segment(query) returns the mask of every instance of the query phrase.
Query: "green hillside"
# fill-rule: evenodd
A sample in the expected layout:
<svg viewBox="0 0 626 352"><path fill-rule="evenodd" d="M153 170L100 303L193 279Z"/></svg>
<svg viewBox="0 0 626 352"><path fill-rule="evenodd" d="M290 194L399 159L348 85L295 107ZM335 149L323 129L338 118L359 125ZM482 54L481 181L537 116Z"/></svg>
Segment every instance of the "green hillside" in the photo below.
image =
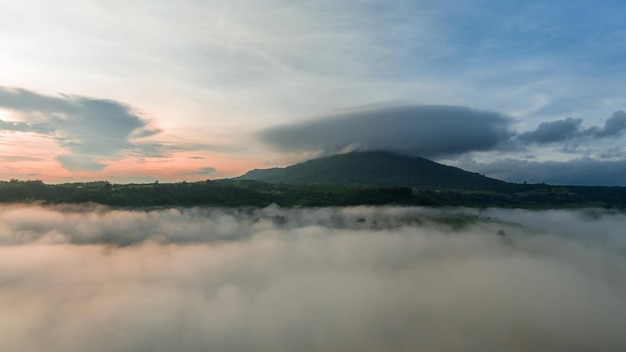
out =
<svg viewBox="0 0 626 352"><path fill-rule="evenodd" d="M49 185L39 181L0 181L0 203L30 203L49 204L72 203L96 203L119 207L188 206L224 206L228 207L251 206L266 206L274 203L283 206L306 206L399 205L541 208L601 207L626 209L626 187L555 186L544 184L517 184L504 182L421 158L403 156L385 152L359 152L317 159L288 167L263 170L253 170L236 179L211 180L192 182L137 184L112 184L106 181Z"/></svg>
<svg viewBox="0 0 626 352"><path fill-rule="evenodd" d="M382 151L373 152L356 152L311 160L285 168L259 169L252 170L236 179L247 180L253 180L271 183L302 184L381 186L422 186L464 189L482 189L497 190L507 188L507 183L453 167L444 165L419 157L409 157Z"/></svg>

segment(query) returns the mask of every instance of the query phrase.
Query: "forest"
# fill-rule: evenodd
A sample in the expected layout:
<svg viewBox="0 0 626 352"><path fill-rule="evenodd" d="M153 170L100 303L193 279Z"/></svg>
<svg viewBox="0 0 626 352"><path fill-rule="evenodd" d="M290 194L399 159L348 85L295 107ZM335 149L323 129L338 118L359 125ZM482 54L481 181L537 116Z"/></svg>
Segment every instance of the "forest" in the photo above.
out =
<svg viewBox="0 0 626 352"><path fill-rule="evenodd" d="M114 184L107 181L55 184L46 184L38 180L21 181L15 180L0 181L0 203L33 203L50 204L73 203L95 203L117 207L193 206L237 207L242 206L264 206L275 204L285 207L302 207L380 205L455 206L519 208L533 209L598 207L607 208L626 208L626 187L559 186L540 184L519 184L505 183L496 189L476 188L450 188L426 186L364 186L354 185L272 184L258 181L225 179L193 182L130 184Z"/></svg>

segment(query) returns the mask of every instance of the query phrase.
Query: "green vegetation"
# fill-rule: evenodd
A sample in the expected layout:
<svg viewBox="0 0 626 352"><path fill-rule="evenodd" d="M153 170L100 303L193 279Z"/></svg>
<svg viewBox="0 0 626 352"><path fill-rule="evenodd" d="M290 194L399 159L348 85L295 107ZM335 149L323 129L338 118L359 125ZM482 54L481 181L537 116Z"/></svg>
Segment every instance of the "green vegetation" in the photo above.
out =
<svg viewBox="0 0 626 352"><path fill-rule="evenodd" d="M385 152L359 152L312 160L282 169L254 170L239 178L212 181L144 184L112 184L106 181L49 185L39 181L17 181L0 182L0 202L86 203L91 202L114 206L128 207L171 206L266 206L274 203L284 207L303 206L408 205L489 207L552 208L593 207L626 208L626 187L612 187L556 186L542 184L512 184L419 158L408 157Z"/></svg>
<svg viewBox="0 0 626 352"><path fill-rule="evenodd" d="M387 152L375 151L373 152L356 152L311 160L284 168L277 168L262 170L253 170L238 178L242 180L253 180L271 183L337 185L384 186L438 187L443 188L490 190L503 190L508 186L506 182L486 177L476 173L468 172L458 168L444 165L420 157L409 157Z"/></svg>
<svg viewBox="0 0 626 352"><path fill-rule="evenodd" d="M284 207L303 206L402 205L494 207L546 208L591 207L626 208L626 187L569 187L540 184L508 184L495 190L462 189L433 187L332 185L272 184L258 181L240 180L225 180L171 183L133 184L112 184L106 181L49 185L39 181L22 181L12 180L7 182L0 181L0 203L21 203L38 202L47 204L64 203L84 203L91 202L120 207L181 206L266 206L274 203Z"/></svg>
<svg viewBox="0 0 626 352"><path fill-rule="evenodd" d="M112 184L106 181L52 185L45 184L40 181L22 181L12 180L8 182L0 182L0 202L6 203L27 202L58 203L81 203L92 202L114 206L194 206L198 205L215 206L265 206L275 203L282 206L321 206L369 204L373 205L388 204L410 204L414 201L410 187L368 187L348 186L344 187L326 186L282 186L253 181L241 181L227 180L171 183L135 184Z"/></svg>

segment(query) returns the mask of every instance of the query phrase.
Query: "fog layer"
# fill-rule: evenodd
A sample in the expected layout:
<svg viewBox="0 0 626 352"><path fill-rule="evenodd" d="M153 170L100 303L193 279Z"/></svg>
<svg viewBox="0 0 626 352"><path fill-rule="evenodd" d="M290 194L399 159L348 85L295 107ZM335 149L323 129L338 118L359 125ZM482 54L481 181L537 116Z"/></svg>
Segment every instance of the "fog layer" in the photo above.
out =
<svg viewBox="0 0 626 352"><path fill-rule="evenodd" d="M427 351L616 351L626 345L626 242L620 232L626 224L626 215L595 210L535 212L492 209L354 208L288 209L273 207L262 209L162 209L138 211L112 210L95 206L89 208L0 206L0 341L7 351Z"/></svg>

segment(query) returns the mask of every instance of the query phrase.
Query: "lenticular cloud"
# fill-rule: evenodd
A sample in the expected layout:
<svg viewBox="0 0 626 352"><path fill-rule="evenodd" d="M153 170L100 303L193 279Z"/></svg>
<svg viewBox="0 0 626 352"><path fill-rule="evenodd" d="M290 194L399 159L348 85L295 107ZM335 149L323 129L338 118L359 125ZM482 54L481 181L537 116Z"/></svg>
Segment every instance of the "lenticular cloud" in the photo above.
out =
<svg viewBox="0 0 626 352"><path fill-rule="evenodd" d="M0 207L0 338L3 348L12 351L370 351L518 351L539 350L562 351L616 351L626 344L623 327L626 322L626 242L620 232L626 224L625 214L593 210L536 212L492 209L357 208L284 209L275 206L263 209L187 209L113 210L102 207Z"/></svg>

